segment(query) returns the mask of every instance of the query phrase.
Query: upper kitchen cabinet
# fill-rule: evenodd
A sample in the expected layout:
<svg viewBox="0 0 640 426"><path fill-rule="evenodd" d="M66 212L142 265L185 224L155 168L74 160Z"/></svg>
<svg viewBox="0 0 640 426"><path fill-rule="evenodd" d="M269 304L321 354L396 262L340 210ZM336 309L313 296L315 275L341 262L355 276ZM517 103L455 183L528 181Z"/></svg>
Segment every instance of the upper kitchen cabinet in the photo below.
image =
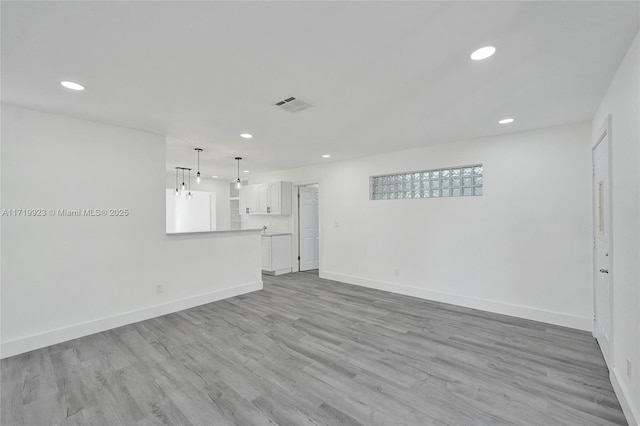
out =
<svg viewBox="0 0 640 426"><path fill-rule="evenodd" d="M250 197L249 193L250 189L250 186L244 186L239 189L239 214L244 215L242 214L247 214L249 211L249 201Z"/></svg>
<svg viewBox="0 0 640 426"><path fill-rule="evenodd" d="M292 186L291 182L275 182L267 184L267 195L269 202L268 209L268 213L273 214L291 214L291 209L292 205L291 201L292 191Z"/></svg>
<svg viewBox="0 0 640 426"><path fill-rule="evenodd" d="M245 214L266 215L273 214L284 215L291 214L291 194L292 186L291 182L286 182L281 181L262 184L251 185L241 188L240 193L240 213Z"/></svg>

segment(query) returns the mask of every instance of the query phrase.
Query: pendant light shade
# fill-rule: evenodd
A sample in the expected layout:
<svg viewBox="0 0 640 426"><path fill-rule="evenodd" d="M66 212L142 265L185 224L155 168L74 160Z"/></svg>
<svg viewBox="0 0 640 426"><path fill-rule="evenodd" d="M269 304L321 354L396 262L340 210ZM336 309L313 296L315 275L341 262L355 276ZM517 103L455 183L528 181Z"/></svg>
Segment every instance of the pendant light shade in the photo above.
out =
<svg viewBox="0 0 640 426"><path fill-rule="evenodd" d="M242 157L235 157L235 160L237 160L238 173L237 175L236 188L239 189L241 188L241 181L239 175L239 168L240 160L242 160Z"/></svg>
<svg viewBox="0 0 640 426"><path fill-rule="evenodd" d="M188 190L187 199L192 199L192 195L190 189L190 175L191 169L188 169Z"/></svg>
<svg viewBox="0 0 640 426"><path fill-rule="evenodd" d="M200 148L195 148L195 151L197 151L197 159L198 157L197 164L197 165L196 183L199 184L200 184L201 180L201 175L199 169L199 160L200 152L202 152L204 150Z"/></svg>

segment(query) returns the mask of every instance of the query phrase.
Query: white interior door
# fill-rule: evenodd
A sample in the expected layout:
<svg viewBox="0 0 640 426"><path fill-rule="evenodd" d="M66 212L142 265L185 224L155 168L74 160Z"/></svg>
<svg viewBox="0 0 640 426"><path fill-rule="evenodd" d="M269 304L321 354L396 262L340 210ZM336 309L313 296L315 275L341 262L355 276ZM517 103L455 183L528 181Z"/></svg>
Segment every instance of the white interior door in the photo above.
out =
<svg viewBox="0 0 640 426"><path fill-rule="evenodd" d="M600 134L593 149L593 201L594 227L593 231L594 239L594 334L600 346L607 365L612 365L612 332L613 328L612 305L613 297L610 240L610 226L611 222L610 207L610 130L608 124Z"/></svg>
<svg viewBox="0 0 640 426"><path fill-rule="evenodd" d="M319 210L318 187L299 187L299 270L303 271L317 269L319 268Z"/></svg>

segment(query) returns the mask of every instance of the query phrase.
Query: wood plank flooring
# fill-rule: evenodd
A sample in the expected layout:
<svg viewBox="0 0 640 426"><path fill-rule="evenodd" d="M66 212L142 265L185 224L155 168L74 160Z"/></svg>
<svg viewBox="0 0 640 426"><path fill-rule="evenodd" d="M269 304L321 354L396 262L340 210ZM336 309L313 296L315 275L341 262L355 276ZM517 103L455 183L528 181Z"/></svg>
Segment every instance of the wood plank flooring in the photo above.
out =
<svg viewBox="0 0 640 426"><path fill-rule="evenodd" d="M626 424L597 345L589 333L457 307L320 279L314 273L299 273L265 278L264 290L89 336L2 360L1 365L1 424L5 426L24 425L336 425L613 425Z"/></svg>

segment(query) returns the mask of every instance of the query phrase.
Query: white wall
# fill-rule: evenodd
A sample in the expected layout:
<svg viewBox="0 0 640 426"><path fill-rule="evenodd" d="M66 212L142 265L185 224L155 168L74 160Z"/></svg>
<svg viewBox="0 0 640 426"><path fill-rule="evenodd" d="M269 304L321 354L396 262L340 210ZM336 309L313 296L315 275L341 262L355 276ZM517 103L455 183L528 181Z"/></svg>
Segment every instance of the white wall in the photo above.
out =
<svg viewBox="0 0 640 426"><path fill-rule="evenodd" d="M222 231L230 229L230 216L229 193L229 183L225 180L206 178L202 178L200 184L195 184L195 179L192 175L191 188L193 190L215 193L215 197L212 197L211 211L212 219L212 225L215 224L215 230ZM166 174L166 188L175 190L175 172L170 172ZM180 174L179 182L181 183L182 179Z"/></svg>
<svg viewBox="0 0 640 426"><path fill-rule="evenodd" d="M591 264L591 206L590 123L579 123L555 128L434 146L353 160L259 175L251 183L285 180L296 182L320 182L321 257L320 272L323 277L361 285L589 330L592 316ZM483 162L485 169L484 197L374 201L369 200L369 175L463 165Z"/></svg>
<svg viewBox="0 0 640 426"><path fill-rule="evenodd" d="M191 190L191 198L187 198L187 194L183 193L176 193L175 189L166 188L166 233L173 233L204 232L216 231L215 214L215 210L212 211L212 205L215 206L215 193Z"/></svg>
<svg viewBox="0 0 640 426"><path fill-rule="evenodd" d="M260 238L258 231L169 237L165 233L165 139L158 135L9 106L2 104L2 157L1 161L2 209L39 208L50 209L115 208L130 209L128 217L2 217L1 302L1 327L2 356L7 356L132 322L261 288ZM156 294L156 285L164 286L163 294Z"/></svg>
<svg viewBox="0 0 640 426"><path fill-rule="evenodd" d="M593 119L593 137L608 115L612 114L612 248L612 278L614 298L613 323L613 364L610 368L612 382L624 409L630 424L638 424L640 420L640 35L638 35L624 58ZM628 358L633 363L631 378L627 374L626 363Z"/></svg>

